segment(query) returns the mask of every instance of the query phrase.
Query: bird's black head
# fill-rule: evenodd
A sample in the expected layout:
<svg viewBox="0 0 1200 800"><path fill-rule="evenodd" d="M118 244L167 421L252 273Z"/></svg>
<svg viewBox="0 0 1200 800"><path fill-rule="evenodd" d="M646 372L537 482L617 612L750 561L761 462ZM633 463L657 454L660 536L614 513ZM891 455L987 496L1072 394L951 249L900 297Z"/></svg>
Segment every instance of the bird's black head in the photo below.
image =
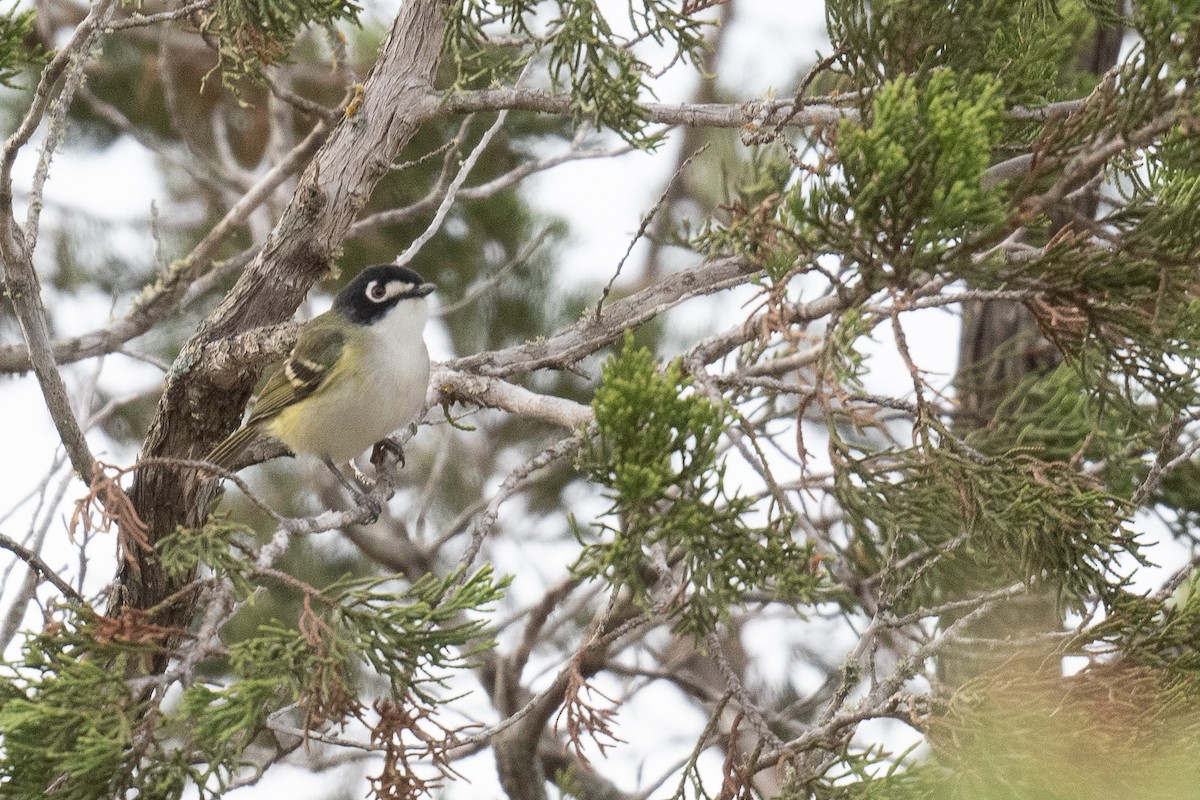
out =
<svg viewBox="0 0 1200 800"><path fill-rule="evenodd" d="M370 325L381 319L398 304L407 299L422 298L434 291L435 286L425 281L421 275L409 268L386 264L367 267L345 286L334 301L334 308L355 324Z"/></svg>

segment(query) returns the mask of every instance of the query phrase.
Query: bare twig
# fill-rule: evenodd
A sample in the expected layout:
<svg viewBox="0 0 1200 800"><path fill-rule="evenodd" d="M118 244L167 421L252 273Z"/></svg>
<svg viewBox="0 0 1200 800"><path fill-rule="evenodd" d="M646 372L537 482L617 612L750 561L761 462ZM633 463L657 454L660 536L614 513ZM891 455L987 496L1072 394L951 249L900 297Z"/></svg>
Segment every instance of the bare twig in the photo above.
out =
<svg viewBox="0 0 1200 800"><path fill-rule="evenodd" d="M514 373L549 367L564 367L592 354L605 345L619 338L626 329L635 327L690 298L714 293L744 282L758 269L740 257L718 258L692 269L670 275L641 291L610 304L607 312L599 322L590 314L585 319L545 340L462 358L447 365L456 369L501 377Z"/></svg>
<svg viewBox="0 0 1200 800"><path fill-rule="evenodd" d="M225 271L208 281L196 280L204 275L218 249L232 233L245 223L251 213L271 197L275 190L302 168L328 135L328 127L320 121L304 140L295 146L285 158L269 170L238 200L185 258L177 262L124 317L93 332L57 343L47 350L56 355L61 354L64 361L72 361L113 351L124 343L148 330L159 321L210 290L215 281L224 277ZM0 373L21 371L30 367L28 347L0 348ZM237 268L248 262L257 252L251 251L227 263L230 268Z"/></svg>
<svg viewBox="0 0 1200 800"><path fill-rule="evenodd" d="M173 10L146 15L144 15L135 9L128 18L113 20L106 25L106 30L111 31L121 30L138 27L145 27L164 22L169 22L188 17L200 11L206 10L214 4L215 0L195 0L195 1Z"/></svg>
<svg viewBox="0 0 1200 800"><path fill-rule="evenodd" d="M251 250L224 262L187 284L179 283L183 273L169 272L161 282L147 288L126 314L112 322L81 335L63 339L53 343L52 348L56 363L62 364L116 352L127 342L146 332L155 325L181 309L188 307L211 292L232 273L242 268L257 251ZM24 345L0 346L0 374L25 372L31 368L28 347Z"/></svg>
<svg viewBox="0 0 1200 800"><path fill-rule="evenodd" d="M65 460L65 456L56 459L39 492L39 502L32 515L30 531L21 544L27 546L35 554L40 554L51 524L57 517L58 509L68 489L74 482L74 475L70 473L60 477L58 484L50 495L46 495L49 481ZM25 578L12 598L7 612L0 628L0 653L5 650L17 632L30 602L35 598L39 581L38 572L27 568ZM7 580L12 570L20 561L15 559L5 570L0 586L7 586ZM43 509L47 510L39 525L37 521ZM81 594L83 583L81 578L77 583Z"/></svg>
<svg viewBox="0 0 1200 800"><path fill-rule="evenodd" d="M472 533L471 543L458 561L459 566L462 570L462 581L467 579L467 568L473 564L486 538L493 533L497 525L500 506L528 483L533 473L556 460L573 454L582 445L579 436L571 436L560 440L546 448L508 475L489 502L484 512L477 517Z"/></svg>
<svg viewBox="0 0 1200 800"><path fill-rule="evenodd" d="M608 150L592 150L572 149L565 153L536 161L524 162L506 173L478 186L460 188L457 193L458 201L470 201L484 199L515 185L528 176L572 161L615 157L631 151L631 147L625 146ZM437 185L422 199L405 207L378 212L355 222L349 231L349 236L358 236L380 226L403 223L438 207L445 197L445 187Z"/></svg>
<svg viewBox="0 0 1200 800"><path fill-rule="evenodd" d="M17 129L5 142L0 153L0 257L3 263L6 288L21 326L29 353L29 360L41 386L45 401L74 469L87 483L92 479L94 460L69 401L64 383L55 362L38 280L32 261L32 250L36 240L40 189L47 173L49 159L61 133L62 121L74 93L82 79L83 65L100 33L100 29L116 8L115 0L100 0L77 27L69 40L44 69L28 111ZM50 104L54 86L66 75L56 106L51 108L51 123L35 178L26 230L22 231L14 220L12 170L18 152L28 141Z"/></svg>
<svg viewBox="0 0 1200 800"><path fill-rule="evenodd" d="M440 307L440 316L444 317L454 313L470 305L495 286L514 270L526 262L545 241L550 232L550 227L545 227L523 244L518 252L506 263L499 269L479 280L470 286L459 300Z"/></svg>
<svg viewBox="0 0 1200 800"><path fill-rule="evenodd" d="M638 229L630 241L625 252L619 261L612 275L602 291L595 310L595 317L598 322L602 314L603 306L633 249L645 234L657 213L663 206L673 190L675 183L690 164L710 147L707 142L684 159L667 183L655 204L643 215Z"/></svg>
<svg viewBox="0 0 1200 800"><path fill-rule="evenodd" d="M100 30L111 19L117 4L110 2L96 5L99 12L76 50L71 53L58 95L51 103L46 121L46 132L40 148L38 163L33 176L24 231L24 247L30 255L36 248L39 229L38 224L42 207L42 198L53 155L65 133L67 113L84 78L84 67L94 54L92 49L98 49ZM88 24L86 18L81 28Z"/></svg>
<svg viewBox="0 0 1200 800"><path fill-rule="evenodd" d="M394 260L395 264L402 266L411 262L425 245L440 229L451 207L455 201L459 190L465 182L478 160L496 134L501 130L507 117L507 111L503 111L498 114L497 118L484 134L476 146L464 161L457 174L449 186L433 219L424 231Z"/></svg>
<svg viewBox="0 0 1200 800"><path fill-rule="evenodd" d="M749 104L709 104L691 103L674 105L655 103L641 104L647 120L652 123L719 128L739 128L750 124L773 125L792 111L792 100L773 100ZM439 113L466 113L507 109L555 114L569 114L572 106L570 96L550 94L542 91L507 88L462 92L446 96ZM797 127L834 123L843 118L857 119L857 109L815 104L806 107L792 118L791 125Z"/></svg>
<svg viewBox="0 0 1200 800"><path fill-rule="evenodd" d="M1179 466L1190 461L1200 449L1200 439L1193 441L1176 455L1172 456L1172 446L1182 432L1188 420L1182 416L1174 420L1164 433L1158 452L1146 476L1131 496L1129 506L1134 509L1140 508L1147 498L1155 492L1170 473Z"/></svg>
<svg viewBox="0 0 1200 800"><path fill-rule="evenodd" d="M58 49L54 57L43 70L26 114L16 130L5 142L0 152L0 208L10 210L12 199L12 168L18 153L28 141L40 123L52 98L54 87L80 52L84 52L97 35L102 22L115 8L116 0L103 0L89 9L87 16L74 30L69 40Z"/></svg>
<svg viewBox="0 0 1200 800"><path fill-rule="evenodd" d="M467 401L479 406L501 409L523 417L552 423L571 430L577 429L590 423L594 417L591 408L569 399L539 394L499 379L463 373L439 366L431 375L431 385L440 394L443 401L454 400Z"/></svg>
<svg viewBox="0 0 1200 800"><path fill-rule="evenodd" d="M82 606L86 606L87 602L71 585L60 576L34 551L25 547L7 535L0 533L0 548L8 550L29 565L30 569L52 584L70 600Z"/></svg>

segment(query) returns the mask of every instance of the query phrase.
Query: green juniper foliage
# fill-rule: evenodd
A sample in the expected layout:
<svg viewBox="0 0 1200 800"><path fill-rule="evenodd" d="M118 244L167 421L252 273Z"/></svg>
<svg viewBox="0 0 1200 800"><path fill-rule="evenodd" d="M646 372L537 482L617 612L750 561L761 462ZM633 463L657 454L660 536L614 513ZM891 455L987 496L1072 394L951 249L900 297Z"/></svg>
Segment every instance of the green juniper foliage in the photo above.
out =
<svg viewBox="0 0 1200 800"><path fill-rule="evenodd" d="M863 0L827 0L825 4L829 34L837 56L837 70L853 88L868 87L871 94L888 81L910 75L920 82L933 70L948 68L961 75L983 76L1000 80L1013 102L1028 104L1075 96L1085 89L1087 78L1069 69L1075 59L1070 47L1091 27L1096 15L1075 2L1043 2L1039 0L973 0L969 2L947 2L943 0L886 0L868 3ZM1108 9L1099 16L1110 20L1114 8L1103 0L1090 4Z"/></svg>
<svg viewBox="0 0 1200 800"><path fill-rule="evenodd" d="M236 92L241 79L260 79L264 68L285 61L300 30L309 25L330 24L343 21L357 22L360 6L352 0L217 0L214 10L205 23L205 30L215 33L218 44L218 65L223 85Z"/></svg>
<svg viewBox="0 0 1200 800"><path fill-rule="evenodd" d="M181 577L193 574L201 565L205 566L240 582L243 596L250 587L244 555L233 547L236 541L252 539L253 532L249 527L226 520L215 515L201 528L195 529L180 527L171 535L163 538L157 545L158 554L165 570L174 577Z"/></svg>
<svg viewBox="0 0 1200 800"><path fill-rule="evenodd" d="M1147 558L1133 522L1156 515L1189 547L1200 519L1200 471L1194 453L1200 338L1200 146L1200 2L1080 0L827 0L831 53L800 99L845 111L841 123L791 128L754 153L725 205L691 244L702 253L740 255L759 268L754 322L703 382L626 339L590 397L596 423L576 466L608 504L591 527L575 526L582 546L575 573L609 583L695 640L735 633L730 621L770 599L793 620L843 614L863 637L819 693L790 682L754 724L802 747L729 748L720 796L748 797L756 757L785 779L784 799L1188 797L1200 779L1200 572L1185 570L1159 593L1134 592L1129 577ZM111 619L77 609L56 609L45 632L27 637L22 660L0 673L0 798L115 796L221 796L282 721L296 731L382 717L386 701L422 719L444 701L446 675L467 668L490 639L483 619L506 585L487 570L403 583L336 559L312 560L303 540L272 570L255 569L252 529L219 520L156 543L170 575L202 574L195 591L227 590L241 611L221 632L224 644L165 705L153 704L132 676L176 634L155 627L153 611ZM630 0L620 18L593 0L464 0L446 5L448 62L440 84L458 89L510 85L525 66L570 96L573 122L595 121L640 147L654 144L641 106L652 71L637 46L649 38L690 59L701 43L703 3ZM230 86L287 57L303 25L354 20L353 2L220 0L208 23ZM426 252L448 294L468 294L484 264L498 269L538 227L514 190L488 206L456 205L467 235L441 235ZM961 316L978 302L1019 310L1036 330L954 376L932 374L902 339L936 314ZM542 268L506 275L493 309L450 331L459 353L525 341L558 326L541 304ZM460 120L428 125L401 160L413 163L381 183L368 212L416 203L488 125L481 117L467 126L463 149L439 153ZM1028 645L962 624L1011 586L1018 602L1052 597L1077 614L1031 632L1035 663L1011 655ZM536 438L510 418L487 466L438 477L431 527L452 519L510 457ZM1138 41L1106 76L1080 69L1081 43L1123 14ZM515 168L525 140L571 132L566 122L514 113L509 144L474 177L488 181ZM1008 380L976 428L962 414L967 396L995 385L994 362L1049 355L1049 367ZM680 777L680 798L713 795L699 755L722 737L730 707L709 708L712 721ZM382 234L347 243L352 262L388 257L425 226L415 218ZM913 728L923 747L899 754L870 743L857 723L887 717ZM940 667L951 648L993 647L1007 661L955 682ZM11 13L0 33L0 82L13 81L29 59L15 54L31 19ZM536 389L584 401L592 386L541 372ZM563 467L554 488L525 507L563 519L560 488L578 477ZM904 385L886 397L871 371L887 358L904 367ZM568 766L556 775L562 794L584 796L594 776ZM766 478L762 499L737 483L741 454ZM1059 668L1065 655L1087 663L1069 677ZM371 738L396 743L404 726Z"/></svg>
<svg viewBox="0 0 1200 800"><path fill-rule="evenodd" d="M140 798L178 798L189 784L204 797L217 798L248 762L247 749L264 733L270 716L295 707L298 729L363 716L359 682L369 675L386 682L394 699L431 707L438 702L436 687L452 671L468 666L474 653L490 646L485 620L471 615L497 602L505 585L486 567L467 577L457 572L438 580L429 575L402 591L392 587L393 577L341 580L321 590L306 590L303 613L296 625L269 621L229 647L227 677L221 681L194 681L163 714L147 694L137 695L125 678L130 668L159 651L164 633L139 615L113 619L67 609L43 634L28 637L21 669L7 667L0 681L0 798L39 797L52 782L57 796L80 800L137 791ZM176 570L202 564L250 591L264 579L246 558L230 558L228 546L240 529L219 521L199 532L181 531L163 543L164 560Z"/></svg>
<svg viewBox="0 0 1200 800"><path fill-rule="evenodd" d="M596 524L603 540L587 544L576 568L585 575L601 575L613 585L630 587L639 603L649 606L652 587L669 577L655 574L657 562L682 565L683 598L676 629L700 637L725 618L748 590L770 591L789 601L802 602L812 597L821 580L811 569L812 546L796 542L791 535L791 519L782 514L757 527L747 521L756 503L725 487L725 470L717 454L720 438L731 422L730 409L697 393L677 360L661 371L649 350L635 346L629 333L620 352L606 362L593 402L598 430L579 460L590 481L604 487L611 503L604 520Z"/></svg>
<svg viewBox="0 0 1200 800"><path fill-rule="evenodd" d="M752 148L741 170L735 176L725 176L725 197L721 209L727 211L725 215L707 221L687 244L697 251L711 255L740 253L762 268L772 281L783 281L793 270L796 256L794 242L787 229L775 217L775 207L791 179L794 166L781 147L763 146Z"/></svg>
<svg viewBox="0 0 1200 800"><path fill-rule="evenodd" d="M668 0L631 0L620 22L631 26L631 37L618 32L597 0L554 0L545 4L536 0L461 0L451 5L448 45L460 72L455 87L504 79L526 64L532 55L514 51L509 59L496 61L494 49L485 46L489 24L505 25L509 33L526 37L534 44L533 55L545 57L552 80L568 85L575 121L590 120L613 130L630 144L649 149L656 145L660 138L647 134L645 112L639 105L649 67L629 46L642 37L669 44L681 58L694 60L701 51L706 20ZM546 7L552 8L550 22L541 19Z"/></svg>
<svg viewBox="0 0 1200 800"><path fill-rule="evenodd" d="M100 796L120 796L130 770L140 757L131 748L138 729L137 719L149 704L133 696L122 677L127 664L152 648L145 645L123 644L101 635L88 616L70 613L65 622L52 624L42 635L27 637L19 667L0 663L0 798L23 799L42 796L51 783L57 784L56 794L69 800L91 800Z"/></svg>
<svg viewBox="0 0 1200 800"><path fill-rule="evenodd" d="M1123 530L1126 510L1120 501L1063 462L1043 460L1019 449L994 458L979 458L955 452L952 445L855 457L846 452L846 467L837 473L838 496L865 550L880 546L873 560L896 562L918 551L965 536L967 541L937 561L925 558L888 571L889 591L900 608L924 604L934 600L958 599L977 586L955 586L956 578L970 572L963 563L984 562L997 585L1027 581L1046 582L1075 607L1094 595L1115 597L1122 584L1117 558L1124 553L1137 557L1137 546L1132 533Z"/></svg>
<svg viewBox="0 0 1200 800"><path fill-rule="evenodd" d="M15 4L10 10L0 15L0 85L10 88L20 88L17 81L22 74L31 68L39 65L46 60L46 55L36 48L31 49L27 43L32 38L35 21L35 10L29 9L18 12Z"/></svg>
<svg viewBox="0 0 1200 800"><path fill-rule="evenodd" d="M822 354L825 367L839 385L853 391L861 391L863 387L863 380L868 370L867 362L859 348L863 340L869 338L876 322L859 308L851 307L834 319Z"/></svg>
<svg viewBox="0 0 1200 800"><path fill-rule="evenodd" d="M864 123L843 120L836 137L839 173L833 173L817 187L794 186L786 197L784 222L813 253L843 254L843 275L856 271L870 291L886 284L904 286L914 272L928 272L944 268L947 254L965 238L1003 219L999 194L981 189L981 178L997 142L1003 101L997 81L983 77L961 78L949 69L938 69L922 84L903 76L884 84L876 95Z"/></svg>
<svg viewBox="0 0 1200 800"><path fill-rule="evenodd" d="M1146 561L1130 520L1150 509L1187 543L1193 541L1200 509L1194 456L1146 497L1138 493L1152 462L1179 456L1192 434L1175 441L1178 418L1192 419L1197 405L1200 308L1194 267L1200 251L1197 47L1200 3L1137 3L1130 24L1144 38L1103 83L1077 69L1073 44L1114 19L1116 4L1101 2L876 2L832 0L826 4L835 56L828 84L845 93L859 116L807 134L807 157L776 197L705 231L695 244L711 253L737 253L763 266L773 291L826 292L845 301L826 327L817 374L831 446L834 495L847 524L846 555L859 580L877 581L880 604L896 615L956 602L1025 582L1056 596L1061 605L1105 617L1072 638L1053 639L1039 660L1053 667L1064 654L1104 653L1077 677L991 673L959 689L954 705L907 717L932 747L920 758L848 747L831 753L830 771L783 794L794 798L1094 798L1119 785L1127 796L1170 797L1194 784L1199 629L1194 576L1169 601L1130 594L1128 576ZM903 309L923 291L1013 293L1030 313L1061 366L1012 381L990 425L965 431L937 380L910 366L919 397L899 396L895 407L909 410L905 432L863 429L878 408L867 394L868 352L880 360L888 307ZM1096 166L1102 197L1095 225L1064 229L1059 218L1085 182L1064 180L1064 169L1114 136L1137 142ZM1087 100L1072 116L1030 123L1020 106L1070 98ZM1032 150L1033 169L1004 184L984 180L989 167ZM1095 764L1095 774L1073 786L1055 777L1081 763ZM959 610L929 615L943 632L963 617ZM1045 733L1045 718L1062 707L1073 709ZM973 385L970 373L954 378L959 389ZM992 363L975 364L984 384ZM1025 249L998 247L1011 236Z"/></svg>
<svg viewBox="0 0 1200 800"><path fill-rule="evenodd" d="M1127 404L1117 392L1100 393L1092 391L1084 381L1085 374L1076 364L1068 361L1047 373L1029 375L1010 391L1002 401L992 421L985 427L970 431L963 437L973 448L990 455L1027 452L1049 462L1069 462L1080 457L1105 466L1105 485L1126 488L1117 494L1126 495L1131 491L1133 475L1118 471L1127 466L1125 452L1148 452L1157 445L1150 433L1161 429L1168 415L1161 406Z"/></svg>
<svg viewBox="0 0 1200 800"><path fill-rule="evenodd" d="M737 252L762 265L775 280L788 277L799 260L815 270L818 256L837 256L840 260L839 285L846 289L856 284L870 292L886 286L906 286L911 275L950 270L969 275L978 268L964 257L965 245L1004 222L1005 202L1001 192L981 187L981 179L1001 138L1004 101L999 83L992 77L960 75L947 68L937 68L921 81L904 75L883 85L864 110L862 122L844 119L826 144L833 145L837 157L822 164L817 182L780 180L774 161L764 159L757 173L748 177L734 206L740 210L725 225L708 225L693 245L711 254ZM764 182L777 188L765 197L753 187Z"/></svg>

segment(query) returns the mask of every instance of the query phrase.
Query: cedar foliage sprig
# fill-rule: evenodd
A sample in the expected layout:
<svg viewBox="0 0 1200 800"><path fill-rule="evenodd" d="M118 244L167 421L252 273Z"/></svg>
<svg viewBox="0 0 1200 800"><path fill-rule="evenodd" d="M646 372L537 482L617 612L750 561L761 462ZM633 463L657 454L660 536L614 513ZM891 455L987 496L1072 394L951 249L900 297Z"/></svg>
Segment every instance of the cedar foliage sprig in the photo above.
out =
<svg viewBox="0 0 1200 800"><path fill-rule="evenodd" d="M1063 462L1047 461L1019 450L982 460L955 451L953 443L941 446L853 456L843 444L844 467L837 472L836 492L863 550L873 552L877 568L888 567L888 582L900 608L962 598L962 591L978 590L977 582L958 585L976 563L985 565L995 585L1031 581L1056 588L1063 602L1075 608L1091 597L1114 598L1123 585L1120 556L1140 557L1134 534L1125 528L1126 508L1119 499ZM931 568L932 561L919 560L902 570L885 564L916 552L944 545L963 535L966 539Z"/></svg>
<svg viewBox="0 0 1200 800"><path fill-rule="evenodd" d="M357 23L361 7L353 0L218 0L203 29L216 35L220 77L223 85L237 94L242 80L261 80L265 68L286 61L297 35L306 26L348 22Z"/></svg>
<svg viewBox="0 0 1200 800"><path fill-rule="evenodd" d="M884 83L911 75L920 83L935 70L948 69L960 75L999 78L1013 102L1033 105L1080 94L1085 78L1071 71L1071 45L1083 35L1096 15L1072 2L1014 2L987 0L973 3L969 12L963 7L940 0L885 0L868 4L858 0L827 0L825 7L829 33L836 57L836 70L847 88L868 90L865 100ZM1095 9L1106 19L1111 17L1112 7ZM1097 0L1091 5L1106 6L1105 0Z"/></svg>
<svg viewBox="0 0 1200 800"><path fill-rule="evenodd" d="M16 3L12 8L0 15L0 86L18 90L17 79L28 69L42 65L47 59L47 54L38 47L32 47L28 44L35 36L35 9L28 9L18 12Z"/></svg>
<svg viewBox="0 0 1200 800"><path fill-rule="evenodd" d="M904 76L885 83L876 95L864 122L842 121L837 134L837 170L827 170L816 186L796 184L784 199L784 222L813 252L843 254L842 274L856 272L871 291L885 285L906 286L914 272L933 273L946 269L943 260L957 242L1001 220L1003 206L999 193L981 188L981 179L997 141L1003 101L997 82L983 77L961 78L949 69L938 69L923 84Z"/></svg>
<svg viewBox="0 0 1200 800"><path fill-rule="evenodd" d="M0 677L0 798L40 797L52 783L56 796L79 800L137 792L140 798L177 798L189 784L204 798L218 798L249 762L247 750L266 729L272 716L295 707L306 729L328 722L341 723L364 717L359 684L368 676L385 681L395 702L424 702L423 715L440 702L435 688L453 671L469 666L473 655L490 646L485 619L474 615L498 601L506 584L485 567L468 577L456 571L441 579L427 576L403 590L395 588L393 576L339 580L321 590L307 589L298 623L267 622L228 648L226 678L190 681L174 705L158 705L153 697L125 680L143 660L161 652L171 633L153 625L148 614L128 614L116 619L68 610L42 634L28 637L20 669L5 667ZM216 522L201 531L180 531L159 544L165 562L177 570L201 563L249 591L267 578L229 546L242 531L237 526Z"/></svg>
<svg viewBox="0 0 1200 800"><path fill-rule="evenodd" d="M623 21L631 27L630 35L621 34L596 0L462 0L451 5L447 46L457 66L456 88L496 83L508 79L534 55L545 59L551 80L569 88L572 114L576 122L587 120L612 130L628 143L644 149L653 149L662 138L648 133L645 110L639 105L651 67L633 51L637 42L648 38L659 44L669 44L679 59L695 60L704 46L703 30L710 23L694 8L669 0L629 0ZM514 49L505 57L498 57L495 49L486 45L492 26L503 27L506 32L528 40L529 50Z"/></svg>
<svg viewBox="0 0 1200 800"><path fill-rule="evenodd" d="M726 618L747 591L766 591L798 603L811 598L822 581L811 569L812 547L792 539L790 518L780 515L759 526L751 522L756 502L727 489L717 447L730 421L730 409L699 394L677 360L660 371L650 350L636 346L628 334L620 352L605 363L593 403L598 433L580 456L580 466L591 481L603 487L610 506L596 526L603 540L587 543L575 569L585 575L601 576L615 586L629 587L636 601L648 607L655 582L664 578L654 574L652 551L677 569L683 589L676 630L700 637Z"/></svg>
<svg viewBox="0 0 1200 800"><path fill-rule="evenodd" d="M26 638L21 658L13 665L0 663L0 738L3 742L0 760L0 798L26 798L43 796L52 784L57 795L68 800L91 800L98 796L119 796L131 785L130 776L138 758L132 749L138 719L148 710L148 702L133 696L122 677L127 666L152 647L98 637L87 616L71 613L64 621L52 623L44 633Z"/></svg>

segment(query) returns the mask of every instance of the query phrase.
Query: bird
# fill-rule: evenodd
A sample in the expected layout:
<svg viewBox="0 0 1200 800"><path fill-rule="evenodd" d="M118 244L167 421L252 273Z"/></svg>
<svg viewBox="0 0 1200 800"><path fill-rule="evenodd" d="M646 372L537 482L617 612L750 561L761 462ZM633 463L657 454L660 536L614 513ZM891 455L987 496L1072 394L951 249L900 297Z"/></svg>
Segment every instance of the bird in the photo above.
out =
<svg viewBox="0 0 1200 800"><path fill-rule="evenodd" d="M371 446L393 450L403 462L403 453L385 437L411 422L423 410L429 378L430 361L423 334L429 315L427 296L437 288L411 268L382 263L364 268L338 293L330 310L303 324L293 349L261 391L247 420L207 455L206 461L225 470L231 468L249 444L272 437L297 455L312 455L324 462L342 485L361 498L366 496L362 482L356 488L336 466L350 461Z"/></svg>

